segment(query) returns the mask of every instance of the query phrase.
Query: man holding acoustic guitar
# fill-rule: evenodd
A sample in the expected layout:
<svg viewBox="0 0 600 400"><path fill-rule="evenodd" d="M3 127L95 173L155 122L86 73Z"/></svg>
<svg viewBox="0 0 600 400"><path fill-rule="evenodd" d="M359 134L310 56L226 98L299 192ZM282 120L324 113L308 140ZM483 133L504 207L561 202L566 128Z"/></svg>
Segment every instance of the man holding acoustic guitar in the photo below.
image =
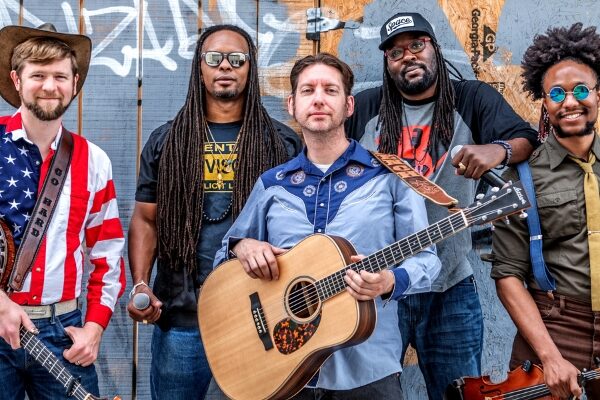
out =
<svg viewBox="0 0 600 400"><path fill-rule="evenodd" d="M24 399L26 393L30 399L91 399L98 394L98 380L94 365L103 333L112 315L115 305L126 284L122 254L124 240L116 201L110 160L102 150L81 136L70 133L62 126L62 116L82 87L88 71L91 53L91 40L83 35L58 33L50 23L36 29L10 25L0 30L0 93L5 100L19 110L11 116L0 117L0 257L0 400ZM77 302L83 288L83 240L92 266L87 288L87 306L84 322ZM40 363L31 363L22 346Z"/></svg>
<svg viewBox="0 0 600 400"><path fill-rule="evenodd" d="M510 224L498 223L493 233L493 263L492 276L496 281L498 295L517 327L510 366L514 369L526 360L542 365L545 382L554 396L565 398L582 395L581 376L591 380L585 385L589 399L600 399L600 370L590 374L580 371L600 367L597 363L600 356L600 201L598 185L600 174L600 142L595 127L599 110L600 36L594 27L583 28L580 22L568 28L551 28L543 35L537 35L523 57L523 87L535 100L542 99L542 113L539 132L545 143L532 153L527 164L518 166L519 177L523 182L528 170L537 201L538 223L532 223L534 204L526 221L511 217ZM512 169L507 176L513 180L518 175ZM505 398L535 398L514 395ZM526 389L520 388L518 392L524 396Z"/></svg>
<svg viewBox="0 0 600 400"><path fill-rule="evenodd" d="M224 246L217 254L215 264L235 255L249 276L261 281L248 280L242 271L245 282L281 282L289 271L279 268L276 256L285 257L285 251L301 242L295 251L302 251L303 240L314 234L336 235L341 238L319 235L308 238L319 243L305 255L297 254L294 260L301 263L287 306L297 318L267 328L274 329L274 341L258 327L266 348L277 345L278 351L256 353L259 359L288 353L290 362L302 359L297 350L302 346L320 346L319 339L336 341L342 330L350 324L348 342L331 344L335 348L356 345L335 351L330 357L319 355L301 360L297 380L293 377L273 392L262 392L260 387L278 379L282 368L274 366L266 372L270 377L260 378L266 371L249 370L244 373L252 384L236 394L230 385L223 385L224 392L234 398L284 398L299 392L294 399L402 399L402 393L399 380L401 341L398 325L396 299L406 295L430 290L431 283L440 272L440 263L433 248L429 247L398 265L392 262L393 268L380 270L374 266L343 270L317 289L319 297L329 297L346 290L351 296L336 296L323 306L317 304L314 288L303 276L319 276L319 262L331 256L327 251L332 241L349 250L353 244L359 254L371 254L428 225L423 199L356 142L346 138L343 121L354 112L354 100L352 95L353 73L347 65L332 55L320 53L296 61L290 76L292 92L288 99L288 111L300 125L306 145L305 151L292 160L263 174L256 184L243 210L224 238ZM371 327L350 323L358 307L373 307L371 300L376 300L377 318ZM302 362L317 365L326 360L306 388L301 388L313 373L303 372ZM210 340L218 321L204 325L201 317L202 340ZM219 355L206 352L218 384L225 383L215 369ZM264 297L255 298L258 322L261 307L277 306ZM221 292L233 292L235 279L222 281ZM206 309L201 302L211 296L205 286L200 297L199 313ZM362 256L348 255L345 260L360 265ZM231 373L232 387L244 377ZM250 338L257 337L254 325L250 324ZM240 343L246 340L241 332L236 338ZM242 351L249 360L254 354L250 351ZM347 310L339 305L350 299ZM246 299L233 299L244 304Z"/></svg>

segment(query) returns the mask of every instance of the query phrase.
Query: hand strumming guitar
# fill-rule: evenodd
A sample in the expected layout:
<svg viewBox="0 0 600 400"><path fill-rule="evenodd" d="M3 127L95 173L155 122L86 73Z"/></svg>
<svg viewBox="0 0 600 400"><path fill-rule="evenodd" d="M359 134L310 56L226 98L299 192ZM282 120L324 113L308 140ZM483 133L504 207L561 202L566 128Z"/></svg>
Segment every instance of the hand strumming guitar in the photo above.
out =
<svg viewBox="0 0 600 400"><path fill-rule="evenodd" d="M266 242L260 241L253 239L242 239L234 246L232 250L242 265L246 273L251 277L255 279L277 280L279 277L279 270L275 256L285 252L287 250L273 246Z"/></svg>

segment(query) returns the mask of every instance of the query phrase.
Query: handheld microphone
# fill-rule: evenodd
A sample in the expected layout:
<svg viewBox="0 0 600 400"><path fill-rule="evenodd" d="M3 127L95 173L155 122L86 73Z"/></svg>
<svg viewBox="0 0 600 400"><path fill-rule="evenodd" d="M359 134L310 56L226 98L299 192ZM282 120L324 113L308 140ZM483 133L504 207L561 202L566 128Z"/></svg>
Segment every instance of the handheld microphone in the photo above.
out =
<svg viewBox="0 0 600 400"><path fill-rule="evenodd" d="M503 180L500 176L490 170L488 170L480 177L491 186L494 187L502 188L507 182ZM458 152L462 149L463 145L458 145L453 147L450 154L453 159Z"/></svg>
<svg viewBox="0 0 600 400"><path fill-rule="evenodd" d="M149 307L150 303L150 298L148 294L144 293L138 293L133 296L133 306L138 310L143 310Z"/></svg>

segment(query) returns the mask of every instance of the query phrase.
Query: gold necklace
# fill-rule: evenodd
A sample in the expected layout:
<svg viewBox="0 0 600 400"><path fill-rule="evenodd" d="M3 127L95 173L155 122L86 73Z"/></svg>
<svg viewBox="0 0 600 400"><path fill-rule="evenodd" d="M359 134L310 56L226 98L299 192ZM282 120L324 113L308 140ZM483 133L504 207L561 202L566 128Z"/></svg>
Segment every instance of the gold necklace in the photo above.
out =
<svg viewBox="0 0 600 400"><path fill-rule="evenodd" d="M233 148L225 159L223 154L219 148L210 128L207 121L206 123L207 141L212 142L213 144L213 148L219 153L221 162L216 162L217 176L217 187L220 191L224 188L223 173L227 174L233 172L233 166L234 160L232 160L232 156L237 150L239 139L239 132L238 134ZM220 163L224 160L224 166ZM214 151L213 153L213 161L214 159Z"/></svg>

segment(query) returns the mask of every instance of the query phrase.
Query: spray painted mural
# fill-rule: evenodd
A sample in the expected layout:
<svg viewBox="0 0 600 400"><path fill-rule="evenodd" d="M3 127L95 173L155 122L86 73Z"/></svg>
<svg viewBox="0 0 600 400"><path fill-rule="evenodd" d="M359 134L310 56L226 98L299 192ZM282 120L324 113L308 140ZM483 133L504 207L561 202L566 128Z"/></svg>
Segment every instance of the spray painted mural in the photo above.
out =
<svg viewBox="0 0 600 400"><path fill-rule="evenodd" d="M525 119L536 125L540 109L520 92L519 64L521 56L535 35L554 25L568 25L581 20L586 26L600 21L600 11L595 0L568 2L556 0L355 0L351 2L340 0L153 0L141 2L137 0L72 0L60 1L24 0L0 0L0 27L11 24L37 26L45 22L53 22L60 31L87 33L93 40L92 64L83 92L68 112L65 125L72 130L77 130L104 149L112 159L122 221L127 228L133 205L137 160L141 147L152 130L175 116L186 94L190 64L199 28L219 23L233 23L246 29L257 43L263 101L273 116L285 122L290 122L283 103L289 91L289 72L294 61L300 57L321 50L336 53L353 67L356 75L356 91L381 84L383 54L377 49L380 25L391 15L401 10L421 12L432 22L446 57L465 78L483 80L494 86ZM103 395L120 394L124 399L132 396L132 324L127 315L123 298L104 337L100 358L97 363ZM479 261L479 254L473 253L470 257L475 268L485 316L484 372L499 378L505 373L514 327L497 300L489 274L489 265ZM139 331L139 361L137 365L137 398L149 399L148 374L151 327L142 326ZM329 22L326 26L346 25L346 29L333 30L315 35L319 40L307 40L307 9L318 6ZM424 384L412 357L402 377L407 399L425 398ZM7 103L0 103L0 116L14 112ZM480 249L487 250L486 233L481 233Z"/></svg>

